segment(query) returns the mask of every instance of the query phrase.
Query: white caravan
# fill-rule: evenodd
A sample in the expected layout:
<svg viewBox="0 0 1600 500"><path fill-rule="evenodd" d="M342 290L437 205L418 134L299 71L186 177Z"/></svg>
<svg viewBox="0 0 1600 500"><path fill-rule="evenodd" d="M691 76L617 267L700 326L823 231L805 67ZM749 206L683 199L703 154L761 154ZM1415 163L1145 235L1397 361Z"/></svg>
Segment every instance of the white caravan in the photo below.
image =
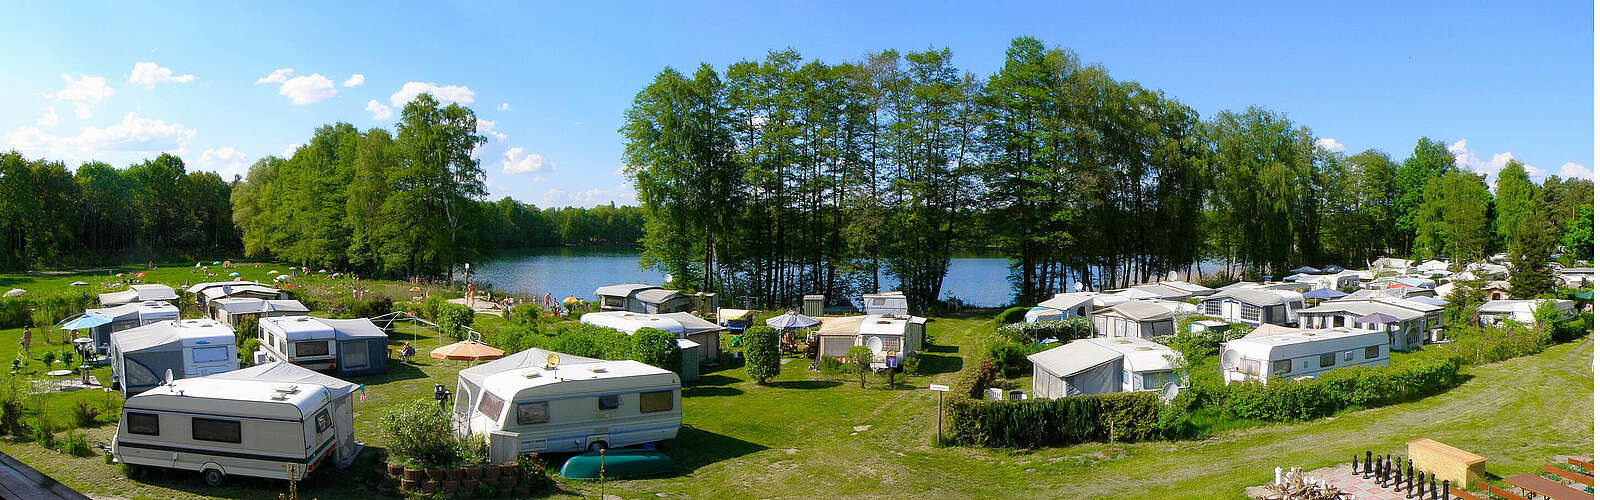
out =
<svg viewBox="0 0 1600 500"><path fill-rule="evenodd" d="M1274 377L1292 378L1311 377L1332 369L1349 366L1387 366L1389 359L1389 338L1385 332L1342 328L1326 329L1297 329L1281 334L1242 338L1224 343L1221 350L1220 367L1225 384L1250 380L1265 382Z"/></svg>
<svg viewBox="0 0 1600 500"><path fill-rule="evenodd" d="M682 420L680 379L675 373L635 361L604 361L532 349L459 372L453 420L461 435L488 434L491 458L495 463L529 452L569 452L630 446L670 439L677 435Z"/></svg>
<svg viewBox="0 0 1600 500"><path fill-rule="evenodd" d="M262 352L266 354L268 361L283 361L315 370L330 370L336 366L337 351L335 345L337 335L335 329L330 326L307 316L288 316L284 317L264 317L259 319L259 332Z"/></svg>
<svg viewBox="0 0 1600 500"><path fill-rule="evenodd" d="M276 363L253 368L233 378L231 374L175 380L126 399L112 446L112 456L123 463L199 472L207 484L218 485L226 475L298 480L330 459L347 465L358 449L345 449L353 445L349 397L355 385L296 367Z"/></svg>

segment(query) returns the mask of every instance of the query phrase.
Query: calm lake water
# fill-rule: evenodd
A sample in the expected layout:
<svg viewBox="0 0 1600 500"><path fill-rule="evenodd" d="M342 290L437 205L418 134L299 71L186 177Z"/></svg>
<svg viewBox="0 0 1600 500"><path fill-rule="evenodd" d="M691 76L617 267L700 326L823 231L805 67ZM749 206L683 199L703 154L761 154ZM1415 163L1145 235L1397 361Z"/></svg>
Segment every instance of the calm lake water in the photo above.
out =
<svg viewBox="0 0 1600 500"><path fill-rule="evenodd" d="M631 282L658 284L664 280L664 273L639 267L639 252L629 248L569 248L563 247L502 256L492 261L473 264L473 282L489 282L498 291L541 296L546 292L559 299L570 295L592 300L594 290L601 286ZM954 258L939 297L955 296L972 305L986 307L1005 305L1011 299L1011 288L1007 280L1009 260L1004 258ZM886 276L879 278L885 287L893 287L895 281Z"/></svg>

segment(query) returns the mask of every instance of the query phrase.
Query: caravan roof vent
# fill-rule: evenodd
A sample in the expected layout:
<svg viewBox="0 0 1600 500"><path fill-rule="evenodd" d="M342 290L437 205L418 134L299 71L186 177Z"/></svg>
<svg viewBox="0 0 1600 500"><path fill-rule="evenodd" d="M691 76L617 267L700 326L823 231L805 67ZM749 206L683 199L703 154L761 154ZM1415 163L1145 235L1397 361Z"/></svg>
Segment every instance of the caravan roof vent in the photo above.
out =
<svg viewBox="0 0 1600 500"><path fill-rule="evenodd" d="M1145 346L1135 347L1136 352L1137 351L1151 351L1155 349Z"/></svg>
<svg viewBox="0 0 1600 500"><path fill-rule="evenodd" d="M590 368L590 371L594 373L605 373L607 368L598 366Z"/></svg>
<svg viewBox="0 0 1600 500"><path fill-rule="evenodd" d="M303 322L309 321L311 317L307 316L300 316L296 318L296 321Z"/></svg>
<svg viewBox="0 0 1600 500"><path fill-rule="evenodd" d="M293 394L298 393L300 389L297 385L287 384L289 385L282 385L274 387L274 392L281 394Z"/></svg>
<svg viewBox="0 0 1600 500"><path fill-rule="evenodd" d="M1118 344L1131 344L1132 342L1128 340L1117 340L1113 341Z"/></svg>
<svg viewBox="0 0 1600 500"><path fill-rule="evenodd" d="M287 394L283 393L276 393L269 398L274 401L284 401L288 399Z"/></svg>
<svg viewBox="0 0 1600 500"><path fill-rule="evenodd" d="M884 325L891 324L891 321L885 320L878 320L880 321L876 321L876 324Z"/></svg>
<svg viewBox="0 0 1600 500"><path fill-rule="evenodd" d="M532 379L537 378L541 376L538 371L530 371L523 376L528 379Z"/></svg>
<svg viewBox="0 0 1600 500"><path fill-rule="evenodd" d="M1302 335L1309 337L1313 337L1317 335L1313 332L1307 332Z"/></svg>

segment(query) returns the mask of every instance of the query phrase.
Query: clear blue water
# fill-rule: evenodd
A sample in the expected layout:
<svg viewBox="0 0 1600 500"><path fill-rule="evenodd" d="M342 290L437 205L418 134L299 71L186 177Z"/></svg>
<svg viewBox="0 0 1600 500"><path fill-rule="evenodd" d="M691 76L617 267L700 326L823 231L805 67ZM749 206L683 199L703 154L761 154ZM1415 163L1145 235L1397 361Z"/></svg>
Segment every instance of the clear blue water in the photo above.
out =
<svg viewBox="0 0 1600 500"><path fill-rule="evenodd" d="M541 296L548 292L557 300L569 295L592 300L594 290L601 286L631 282L660 284L665 274L654 270L640 268L638 250L627 248L565 248L539 250L502 256L487 262L473 263L473 282L489 282L495 290L523 295ZM940 293L941 298L956 296L971 305L983 307L1001 306L1011 301L1011 288L1007 280L1009 261L1004 258L954 258ZM883 275L879 280L885 288L892 288L896 281Z"/></svg>

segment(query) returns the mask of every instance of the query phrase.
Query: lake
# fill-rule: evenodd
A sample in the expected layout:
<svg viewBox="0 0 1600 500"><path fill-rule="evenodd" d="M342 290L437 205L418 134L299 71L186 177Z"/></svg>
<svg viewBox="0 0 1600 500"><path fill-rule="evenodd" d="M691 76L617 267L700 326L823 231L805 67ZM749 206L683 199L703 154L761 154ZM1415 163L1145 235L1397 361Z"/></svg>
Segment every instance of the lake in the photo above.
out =
<svg viewBox="0 0 1600 500"><path fill-rule="evenodd" d="M558 300L569 295L592 300L594 290L601 286L625 283L661 284L665 273L639 267L639 251L629 248L561 247L502 256L493 260L473 265L473 282L489 282L496 291L538 296L549 293ZM940 294L941 298L956 296L971 305L983 307L1001 306L1011 302L1011 287L1007 280L1009 260L1004 258L959 257L953 259ZM892 287L895 281L885 276L879 279L886 287Z"/></svg>

